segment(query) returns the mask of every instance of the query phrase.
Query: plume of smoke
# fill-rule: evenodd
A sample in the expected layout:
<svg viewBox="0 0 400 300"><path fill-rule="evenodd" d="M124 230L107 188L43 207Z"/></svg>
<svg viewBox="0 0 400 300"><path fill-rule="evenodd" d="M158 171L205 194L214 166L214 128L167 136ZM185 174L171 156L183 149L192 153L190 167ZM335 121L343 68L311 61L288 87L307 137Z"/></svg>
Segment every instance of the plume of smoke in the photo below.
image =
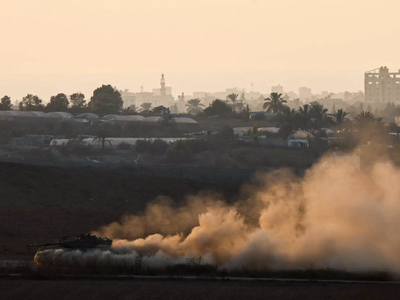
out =
<svg viewBox="0 0 400 300"><path fill-rule="evenodd" d="M164 200L156 204L151 204L143 215L126 217L119 223L113 223L99 230L96 234L114 238L113 249L118 250L119 254L113 254L128 260L137 255L143 257L149 265L159 266L169 259L179 262L186 257L201 256L208 262L223 267L246 267L250 269L285 269L314 267L319 268L333 268L351 271L381 271L400 272L400 238L398 231L400 224L400 171L390 164L380 164L367 171L360 171L351 163L344 161L337 161L324 168L321 163L316 165L302 178L296 177L287 171L277 171L258 177L258 183L244 187L245 199L232 205L207 197L191 197L186 207L174 208Z"/></svg>

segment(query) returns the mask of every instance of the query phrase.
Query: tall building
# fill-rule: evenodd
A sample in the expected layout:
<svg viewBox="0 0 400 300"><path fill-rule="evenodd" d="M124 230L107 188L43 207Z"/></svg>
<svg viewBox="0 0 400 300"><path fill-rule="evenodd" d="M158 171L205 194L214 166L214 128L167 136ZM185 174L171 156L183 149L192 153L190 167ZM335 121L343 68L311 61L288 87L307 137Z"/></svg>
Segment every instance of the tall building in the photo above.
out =
<svg viewBox="0 0 400 300"><path fill-rule="evenodd" d="M160 84L160 88L158 89L153 89L153 92L154 96L160 96L163 98L170 98L167 96L171 96L172 92L172 91L171 87L168 87L166 86L164 74L162 74L161 77Z"/></svg>
<svg viewBox="0 0 400 300"><path fill-rule="evenodd" d="M280 85L280 84L277 86L272 86L271 89L271 93L278 93L283 94L284 92L283 86Z"/></svg>
<svg viewBox="0 0 400 300"><path fill-rule="evenodd" d="M365 92L365 102L378 102L382 103L393 102L400 102L400 70L396 73L390 73L388 67L380 67L380 68L369 71L364 74Z"/></svg>
<svg viewBox="0 0 400 300"><path fill-rule="evenodd" d="M129 107L132 105L136 105L136 94L132 92L129 91L129 89L125 89L125 90L122 91L122 90L119 91L121 95L123 102L123 106L124 108Z"/></svg>
<svg viewBox="0 0 400 300"><path fill-rule="evenodd" d="M171 87L167 87L165 83L165 79L164 74L161 74L160 88L156 88L151 91L153 92L147 92L143 91L143 87L141 87L141 91L137 93L133 93L128 90L120 91L124 102L124 107L128 107L131 105L136 105L136 107L140 107L140 105L146 102L151 103L153 107L162 105L168 107L174 105L174 98L171 92Z"/></svg>
<svg viewBox="0 0 400 300"><path fill-rule="evenodd" d="M300 99L306 99L311 97L312 95L311 88L304 87L300 87L299 90L299 95Z"/></svg>

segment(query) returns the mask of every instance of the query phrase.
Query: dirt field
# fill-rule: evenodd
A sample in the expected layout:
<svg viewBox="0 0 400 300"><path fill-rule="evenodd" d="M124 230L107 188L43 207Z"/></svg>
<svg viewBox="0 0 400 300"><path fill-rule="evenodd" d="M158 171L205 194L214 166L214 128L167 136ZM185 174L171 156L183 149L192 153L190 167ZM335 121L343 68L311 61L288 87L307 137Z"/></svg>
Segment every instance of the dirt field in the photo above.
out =
<svg viewBox="0 0 400 300"><path fill-rule="evenodd" d="M192 282L176 281L90 281L86 280L74 281L65 281L0 280L1 300L16 299L36 299L40 300L55 299L81 299L94 300L127 299L164 299L188 299L192 300L201 299L319 299L341 299L364 300L375 299L379 300L392 299L397 299L400 292L400 285L394 284L344 284L322 283L298 283L290 282L284 283L270 282L266 283L258 282L208 282L196 281Z"/></svg>
<svg viewBox="0 0 400 300"><path fill-rule="evenodd" d="M226 199L234 200L238 193L239 186L217 184L184 180L143 177L134 177L121 174L83 170L68 170L1 163L0 168L0 260L14 259L19 260L32 260L36 249L27 249L25 244L38 242L51 241L56 237L90 231L118 219L125 213L142 211L148 202L160 195L169 196L179 202L184 201L186 195L195 194L206 189L219 193ZM400 292L400 284L341 284L309 282L239 282L123 280L19 280L2 278L0 282L0 299L108 299L285 299L397 299Z"/></svg>
<svg viewBox="0 0 400 300"><path fill-rule="evenodd" d="M108 172L96 172L89 170L70 170L13 164L0 163L0 259L32 259L36 249L27 249L26 244L33 243L51 241L60 236L82 233L97 229L101 226L120 219L123 214L131 212L135 213L143 210L148 202L160 195L168 196L179 202L184 201L186 195L192 195L204 190L214 191L223 194L225 198L230 198L237 194L237 186L176 179L149 177L136 177Z"/></svg>

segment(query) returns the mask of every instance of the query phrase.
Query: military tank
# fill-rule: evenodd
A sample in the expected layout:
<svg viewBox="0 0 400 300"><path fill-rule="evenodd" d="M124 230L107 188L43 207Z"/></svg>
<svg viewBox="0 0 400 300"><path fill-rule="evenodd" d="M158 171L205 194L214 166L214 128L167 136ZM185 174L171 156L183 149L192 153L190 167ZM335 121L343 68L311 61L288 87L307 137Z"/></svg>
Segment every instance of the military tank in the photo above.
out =
<svg viewBox="0 0 400 300"><path fill-rule="evenodd" d="M54 249L76 250L74 249L81 250L85 250L89 249L107 247L111 247L112 243L112 240L107 238L100 238L94 235L90 235L90 233L83 234L76 236L67 236L61 237L58 241L54 242L43 243L35 244L30 244L26 247L41 247L36 251L40 251Z"/></svg>

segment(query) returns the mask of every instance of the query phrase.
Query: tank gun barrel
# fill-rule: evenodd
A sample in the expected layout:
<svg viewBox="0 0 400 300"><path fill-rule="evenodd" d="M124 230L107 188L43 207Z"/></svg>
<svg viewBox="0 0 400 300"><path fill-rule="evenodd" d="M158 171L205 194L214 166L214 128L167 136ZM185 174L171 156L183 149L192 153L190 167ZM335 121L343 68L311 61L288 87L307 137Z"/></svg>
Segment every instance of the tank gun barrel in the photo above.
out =
<svg viewBox="0 0 400 300"><path fill-rule="evenodd" d="M46 243L32 244L28 244L27 247L39 247L52 246L56 246L61 244L57 242L56 243L52 242L54 243Z"/></svg>
<svg viewBox="0 0 400 300"><path fill-rule="evenodd" d="M76 249L86 249L112 245L112 240L107 238L99 238L95 236L88 234L83 234L76 236L70 237L66 236L55 242L51 242L32 244L27 245L27 247L53 247L53 246L61 248Z"/></svg>

